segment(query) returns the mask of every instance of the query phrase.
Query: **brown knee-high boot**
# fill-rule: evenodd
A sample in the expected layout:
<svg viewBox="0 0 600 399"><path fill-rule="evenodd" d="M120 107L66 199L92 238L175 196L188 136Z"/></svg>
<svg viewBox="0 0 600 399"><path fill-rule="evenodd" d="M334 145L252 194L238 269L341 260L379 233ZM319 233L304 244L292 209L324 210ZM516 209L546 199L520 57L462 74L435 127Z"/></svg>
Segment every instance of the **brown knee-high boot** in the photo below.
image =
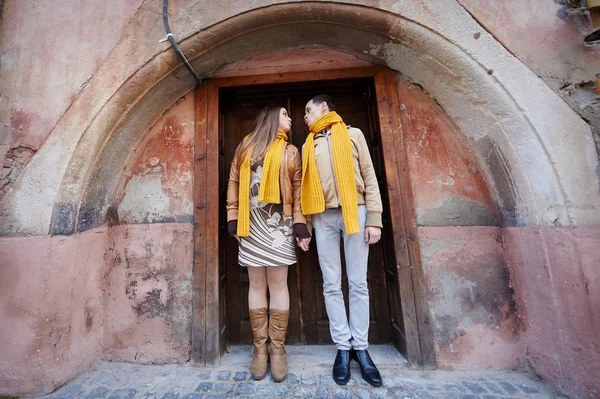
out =
<svg viewBox="0 0 600 399"><path fill-rule="evenodd" d="M268 351L267 341L268 337L268 329L267 308L260 308L258 309L249 309L250 322L253 333L253 340L255 348L251 366L251 372L254 379L259 380L265 377L267 371Z"/></svg>
<svg viewBox="0 0 600 399"><path fill-rule="evenodd" d="M282 381L286 378L288 370L284 346L289 317L289 311L276 310L271 308L270 313L269 328L268 333L270 340L270 349L271 371L272 377L274 381L278 382Z"/></svg>

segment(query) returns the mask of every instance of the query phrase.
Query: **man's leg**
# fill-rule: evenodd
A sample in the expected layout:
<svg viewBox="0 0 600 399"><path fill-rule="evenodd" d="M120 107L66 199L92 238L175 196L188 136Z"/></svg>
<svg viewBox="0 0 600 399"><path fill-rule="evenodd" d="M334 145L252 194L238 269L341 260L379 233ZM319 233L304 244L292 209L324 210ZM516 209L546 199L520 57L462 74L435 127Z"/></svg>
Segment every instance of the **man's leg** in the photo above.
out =
<svg viewBox="0 0 600 399"><path fill-rule="evenodd" d="M315 231L315 238L317 247L320 266L323 276L323 290L325 303L329 321L330 331L332 339L339 349L347 350L351 349L350 340L351 336L347 318L345 305L341 288L341 278L342 274L340 249L339 248L341 232L340 225L340 219L342 219L342 215L341 211L335 210L327 210L324 212L313 216L313 224Z"/></svg>
<svg viewBox="0 0 600 399"><path fill-rule="evenodd" d="M346 269L349 283L350 323L350 330L353 337L351 341L353 348L351 352L351 357L359 363L363 379L373 386L382 386L382 381L380 373L370 357L368 350L369 308L369 295L367 281L368 255L369 246L365 241L364 234L366 219L366 209L365 205L359 205L359 221L361 232L350 235L344 234L344 246L346 262Z"/></svg>
<svg viewBox="0 0 600 399"><path fill-rule="evenodd" d="M368 346L369 314L370 313L369 302L369 294L367 280L367 274L369 247L364 238L364 234L366 219L366 207L363 205L359 205L358 213L359 217L360 232L349 235L343 232L345 258L349 287L349 296L350 316L349 329L352 336L351 343L353 348L357 350L366 350Z"/></svg>

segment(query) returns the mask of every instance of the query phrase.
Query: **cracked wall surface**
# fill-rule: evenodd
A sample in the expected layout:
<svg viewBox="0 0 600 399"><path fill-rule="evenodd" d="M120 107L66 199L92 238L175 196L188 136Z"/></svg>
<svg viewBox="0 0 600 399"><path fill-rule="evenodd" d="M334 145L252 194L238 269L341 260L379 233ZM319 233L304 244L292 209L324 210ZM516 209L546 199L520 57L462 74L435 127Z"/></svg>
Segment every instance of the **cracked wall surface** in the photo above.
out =
<svg viewBox="0 0 600 399"><path fill-rule="evenodd" d="M1 189L0 198L12 185L28 161L23 164L6 166L9 161L6 157L7 151L25 148L37 151L65 112L80 93L86 89L88 83L118 42L122 40L127 26L143 2L139 0L115 3L108 8L105 3L92 0L55 2L47 1L23 2L22 1L3 1L0 49L2 56L0 72L0 157L0 161L4 166L0 182Z"/></svg>
<svg viewBox="0 0 600 399"><path fill-rule="evenodd" d="M165 112L157 122L143 135L143 139L130 154L130 158L123 168L111 205L116 210L119 223L130 224L168 222L193 222L193 197L192 193L193 171L193 140L195 121L195 108L194 93L189 93Z"/></svg>
<svg viewBox="0 0 600 399"><path fill-rule="evenodd" d="M596 74L600 72L600 43L584 44L583 37L593 28L588 12L574 12L574 8L569 6L567 0L528 0L516 2L509 2L498 0L458 0L462 5L492 34L513 54L521 60L589 124L598 153L600 155L600 95L596 91Z"/></svg>
<svg viewBox="0 0 600 399"><path fill-rule="evenodd" d="M115 226L108 233L103 285L103 304L105 309L102 357L107 360L152 364L181 363L189 361L191 348L192 277L193 229L191 224L165 223Z"/></svg>
<svg viewBox="0 0 600 399"><path fill-rule="evenodd" d="M477 140L492 136L494 148L500 149L507 164L513 164L514 186L519 188L515 209L515 223L569 225L587 219L583 214L593 212L592 219L600 218L595 187L578 182L588 179L589 171L576 165L591 163L586 133L567 143L560 143L561 123L567 123L579 132L585 123L570 116L567 108L555 103L543 85L533 79L526 84L521 81L533 78L527 70L512 62L509 53L496 56L504 51L457 3L445 3L456 17L465 19L463 24L448 24L441 9L405 2L384 2L379 6L386 12L385 21L373 24L372 29L385 29L388 39L369 35L321 34L308 29L283 36L265 29L243 36L251 45L233 41L211 49L206 39L194 40L208 29L201 29L236 14L247 21L232 29L242 29L255 23L243 13L262 4L263 24L272 19L267 5L257 1L240 8L228 5L208 13L202 12L194 2L170 10L171 21L182 41L184 49L198 55L190 59L204 77L223 66L261 51L287 48L291 43L302 44L301 40L367 54L404 73L434 96L466 135ZM116 121L129 131L129 122L146 127L159 111L152 103L162 98L169 104L189 90L189 74L180 68L173 71L171 67L180 63L164 43L158 43L162 32L159 4L148 3L136 10L135 23L128 24L122 39L69 109L56 128L57 135L50 135L43 155L36 154L23 172L29 176L17 180L1 203L0 228L4 235L46 234L54 214L70 212L72 197L81 198L83 191L94 192L95 186L86 186L86 178L97 172L90 171L90 154L98 154L98 162L106 162L106 157L99 150L114 130ZM232 38L226 21L208 36ZM82 222L101 221L94 209L82 209ZM330 16L349 23L357 14L339 12ZM32 211L24 212L19 203L33 200ZM431 30L421 30L410 21L423 21ZM315 2L329 12L333 3ZM566 159L562 152L577 154L575 161ZM76 154L72 146L63 146L64 142L78 142ZM474 113L472 105L483 106L485 112ZM540 94L532 101L525 88ZM277 18L290 18L294 13L277 13ZM544 116L539 110L553 108L553 113ZM32 179L45 181L44 185L32 184ZM118 145L132 145L124 137ZM144 106L138 104L141 95L145 97ZM258 39L262 36L272 38L272 42ZM443 39L433 33L443 30ZM578 168L578 174L563 170ZM336 25L340 33L349 29ZM327 29L327 24L321 23L318 29ZM411 63L410 59L419 59L421 63ZM67 226L66 231L73 231L75 227ZM543 161L544 150L549 159ZM444 83L456 81L455 86Z"/></svg>
<svg viewBox="0 0 600 399"><path fill-rule="evenodd" d="M503 257L501 229L497 227L419 227L418 233L427 283L429 308L432 316L438 367L451 369L502 368L518 368L524 360L520 336L523 329L517 309L509 272Z"/></svg>
<svg viewBox="0 0 600 399"><path fill-rule="evenodd" d="M104 227L76 237L34 237L0 240L0 268L2 275L0 286L0 339L3 343L0 359L0 394L21 395L50 392L86 369L101 356L104 312L102 300L105 290L101 285L106 231Z"/></svg>

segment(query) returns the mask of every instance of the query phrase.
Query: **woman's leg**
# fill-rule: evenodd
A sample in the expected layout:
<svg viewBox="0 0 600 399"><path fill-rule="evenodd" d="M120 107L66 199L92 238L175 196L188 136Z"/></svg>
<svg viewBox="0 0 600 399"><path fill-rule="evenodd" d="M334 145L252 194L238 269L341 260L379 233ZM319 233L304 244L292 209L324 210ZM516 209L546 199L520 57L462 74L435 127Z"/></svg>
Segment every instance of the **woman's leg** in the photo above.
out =
<svg viewBox="0 0 600 399"><path fill-rule="evenodd" d="M267 277L270 295L270 314L268 335L271 341L270 346L271 372L273 380L277 382L283 381L286 377L288 368L284 349L289 317L289 293L287 283L288 266L281 267L267 267Z"/></svg>
<svg viewBox="0 0 600 399"><path fill-rule="evenodd" d="M265 267L248 267L248 272L250 284L248 297L250 321L253 334L253 341L255 346L253 359L251 365L251 372L254 379L259 380L265 377L267 371L268 349L267 345L268 333L267 304L267 294L266 296L267 283Z"/></svg>
<svg viewBox="0 0 600 399"><path fill-rule="evenodd" d="M289 310L289 292L287 283L288 271L288 266L280 266L274 267L266 267L266 273L270 297L270 308L280 310Z"/></svg>
<svg viewBox="0 0 600 399"><path fill-rule="evenodd" d="M250 309L268 308L267 299L267 278L266 267L247 267L250 285L249 286L248 300L249 308Z"/></svg>

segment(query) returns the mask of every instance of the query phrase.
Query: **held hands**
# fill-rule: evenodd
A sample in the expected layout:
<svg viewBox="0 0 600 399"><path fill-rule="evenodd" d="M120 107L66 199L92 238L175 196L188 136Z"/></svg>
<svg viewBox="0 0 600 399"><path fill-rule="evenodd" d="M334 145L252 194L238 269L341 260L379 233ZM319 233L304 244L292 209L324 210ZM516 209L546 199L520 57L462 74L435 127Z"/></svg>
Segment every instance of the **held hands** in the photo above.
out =
<svg viewBox="0 0 600 399"><path fill-rule="evenodd" d="M380 240L381 236L381 228L377 227L369 226L365 228L365 242L368 244L375 244ZM309 249L309 245L312 237L304 238L300 238L296 238L298 246L303 250L308 251Z"/></svg>
<svg viewBox="0 0 600 399"><path fill-rule="evenodd" d="M365 229L365 242L368 244L373 244L377 243L380 239L381 237L381 227L367 226Z"/></svg>
<svg viewBox="0 0 600 399"><path fill-rule="evenodd" d="M293 229L296 236L296 240L299 247L305 252L309 250L309 244L311 240L311 236L306 224L304 223L297 223L293 225Z"/></svg>
<svg viewBox="0 0 600 399"><path fill-rule="evenodd" d="M368 244L375 244L380 240L381 236L381 228L377 227L369 226L365 228L365 242ZM298 246L305 251L309 251L309 245L311 240L311 236L307 238L296 238Z"/></svg>
<svg viewBox="0 0 600 399"><path fill-rule="evenodd" d="M298 237L296 238L298 246L304 251L308 251L309 249L309 244L311 240L312 237L302 238L298 238Z"/></svg>

